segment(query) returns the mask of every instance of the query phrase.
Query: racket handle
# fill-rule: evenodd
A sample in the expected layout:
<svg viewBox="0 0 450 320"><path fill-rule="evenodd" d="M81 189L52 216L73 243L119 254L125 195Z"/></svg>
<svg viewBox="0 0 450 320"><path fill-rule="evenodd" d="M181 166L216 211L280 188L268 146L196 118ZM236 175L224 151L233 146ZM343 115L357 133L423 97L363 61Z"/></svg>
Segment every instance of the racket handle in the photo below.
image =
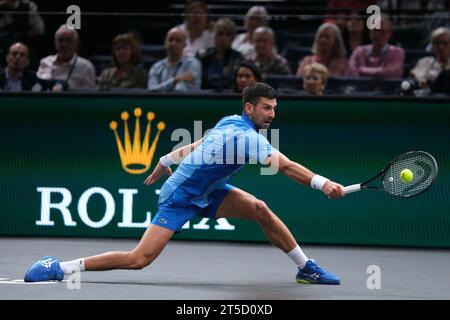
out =
<svg viewBox="0 0 450 320"><path fill-rule="evenodd" d="M355 185L350 185L343 188L345 194L356 192L361 190L361 184L353 184Z"/></svg>

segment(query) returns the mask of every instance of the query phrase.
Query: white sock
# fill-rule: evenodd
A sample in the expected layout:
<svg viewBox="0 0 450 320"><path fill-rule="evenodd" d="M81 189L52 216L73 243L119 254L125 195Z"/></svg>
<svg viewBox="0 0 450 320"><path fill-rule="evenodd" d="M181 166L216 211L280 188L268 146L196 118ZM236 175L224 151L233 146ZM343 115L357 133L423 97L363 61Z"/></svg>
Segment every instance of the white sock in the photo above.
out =
<svg viewBox="0 0 450 320"><path fill-rule="evenodd" d="M299 246L298 244L294 249L287 253L288 256L296 263L299 268L303 268L308 260L308 259Z"/></svg>
<svg viewBox="0 0 450 320"><path fill-rule="evenodd" d="M64 272L64 274L71 274L77 272L81 272L85 271L84 258L80 258L82 259L76 259L71 261L61 262L60 261L60 266L61 268Z"/></svg>

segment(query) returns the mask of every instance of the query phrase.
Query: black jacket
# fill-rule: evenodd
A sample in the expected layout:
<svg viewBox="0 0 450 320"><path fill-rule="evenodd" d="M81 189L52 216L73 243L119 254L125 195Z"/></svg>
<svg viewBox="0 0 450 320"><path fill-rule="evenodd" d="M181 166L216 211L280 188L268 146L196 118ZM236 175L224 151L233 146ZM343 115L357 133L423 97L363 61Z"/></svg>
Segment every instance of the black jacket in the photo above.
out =
<svg viewBox="0 0 450 320"><path fill-rule="evenodd" d="M243 59L242 55L238 52L230 48L225 53L224 59L220 61L215 59L215 48L210 48L205 50L200 50L197 56L202 65L202 89L213 89L219 91L233 88L235 70L238 65Z"/></svg>
<svg viewBox="0 0 450 320"><path fill-rule="evenodd" d="M22 87L22 91L30 91L32 88L37 82L37 78L35 74L27 70L25 70L23 74L21 79ZM0 90L4 91L6 87L6 81L5 71L6 69L1 68L0 71Z"/></svg>

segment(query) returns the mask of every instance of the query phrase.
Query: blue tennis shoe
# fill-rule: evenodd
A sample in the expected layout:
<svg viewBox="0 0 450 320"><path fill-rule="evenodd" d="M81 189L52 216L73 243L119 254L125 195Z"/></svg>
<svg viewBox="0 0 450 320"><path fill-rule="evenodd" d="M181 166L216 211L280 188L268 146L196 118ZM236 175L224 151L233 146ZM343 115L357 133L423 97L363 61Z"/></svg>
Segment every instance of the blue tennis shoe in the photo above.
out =
<svg viewBox="0 0 450 320"><path fill-rule="evenodd" d="M40 260L34 263L27 271L24 278L24 282L37 282L54 280L58 281L62 281L64 277L64 273L60 266L60 262L55 258L51 256L45 256Z"/></svg>
<svg viewBox="0 0 450 320"><path fill-rule="evenodd" d="M311 259L307 261L305 266L301 270L300 267L296 277L297 283L308 284L320 284L339 285L340 281L339 277L319 267L314 260Z"/></svg>

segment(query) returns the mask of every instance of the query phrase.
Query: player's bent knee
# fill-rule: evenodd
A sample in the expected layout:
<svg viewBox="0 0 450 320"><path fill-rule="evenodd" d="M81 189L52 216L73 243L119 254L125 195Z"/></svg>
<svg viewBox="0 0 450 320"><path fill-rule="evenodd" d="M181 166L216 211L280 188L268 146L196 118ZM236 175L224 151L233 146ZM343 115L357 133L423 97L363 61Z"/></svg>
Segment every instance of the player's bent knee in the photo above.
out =
<svg viewBox="0 0 450 320"><path fill-rule="evenodd" d="M135 260L134 260L131 265L131 269L138 270L140 270L144 268L150 264L151 262L152 261L144 258L139 258Z"/></svg>
<svg viewBox="0 0 450 320"><path fill-rule="evenodd" d="M263 200L255 199L255 204L257 212L262 212L266 210L267 206L265 202Z"/></svg>
<svg viewBox="0 0 450 320"><path fill-rule="evenodd" d="M156 255L155 256L151 255L145 255L133 253L131 253L129 264L129 268L132 269L136 270L140 270L148 266L154 259Z"/></svg>
<svg viewBox="0 0 450 320"><path fill-rule="evenodd" d="M255 201L255 207L256 215L255 217L257 221L263 222L269 220L271 216L269 207L267 205L264 201L257 199Z"/></svg>

